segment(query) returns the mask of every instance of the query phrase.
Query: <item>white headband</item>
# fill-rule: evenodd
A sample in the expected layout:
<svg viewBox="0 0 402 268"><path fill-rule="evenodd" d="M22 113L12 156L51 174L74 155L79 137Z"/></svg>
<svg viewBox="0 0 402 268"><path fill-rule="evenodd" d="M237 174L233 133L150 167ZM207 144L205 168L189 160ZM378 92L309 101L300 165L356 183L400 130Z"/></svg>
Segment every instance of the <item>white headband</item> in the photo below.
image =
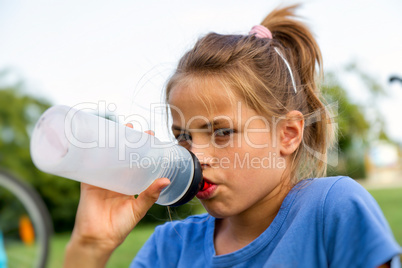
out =
<svg viewBox="0 0 402 268"><path fill-rule="evenodd" d="M273 38L272 34L269 29L262 25L257 25L253 27L252 27L251 31L248 33L252 35L253 34L258 38L266 38L271 39ZM291 79L293 87L295 93L297 93L296 84L294 78L293 73L288 62L280 50L276 47L274 47L275 50L277 54L281 57L285 64L290 74Z"/></svg>

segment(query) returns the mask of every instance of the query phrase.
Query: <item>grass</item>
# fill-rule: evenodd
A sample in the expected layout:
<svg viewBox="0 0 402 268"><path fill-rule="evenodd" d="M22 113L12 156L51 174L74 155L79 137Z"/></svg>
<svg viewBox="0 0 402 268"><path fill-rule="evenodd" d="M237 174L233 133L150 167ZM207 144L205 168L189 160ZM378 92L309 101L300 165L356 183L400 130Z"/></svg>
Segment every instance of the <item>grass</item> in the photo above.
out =
<svg viewBox="0 0 402 268"><path fill-rule="evenodd" d="M392 188L390 189L378 189L369 191L378 202L393 231L395 237L398 243L402 246L402 188ZM114 252L108 263L107 267L111 268L128 267L130 263L138 251L153 232L155 225L141 225L136 228L133 231L127 238L125 242ZM49 263L48 267L61 267L64 256L64 250L70 236L69 232L68 234L58 234L53 237L51 247Z"/></svg>
<svg viewBox="0 0 402 268"><path fill-rule="evenodd" d="M10 268L32 267L32 262L38 259L36 258L39 248L37 244L25 245L22 241L18 240L10 241L6 244L5 249L8 262L8 267Z"/></svg>
<svg viewBox="0 0 402 268"><path fill-rule="evenodd" d="M114 253L111 257L106 267L115 268L123 267L127 268L135 256L142 246L153 232L156 225L146 225L144 226L139 226L139 228L133 230L133 232L127 237L125 241Z"/></svg>
<svg viewBox="0 0 402 268"><path fill-rule="evenodd" d="M377 201L381 208L388 222L399 245L402 245L402 188L390 188L388 189L378 189L369 191Z"/></svg>
<svg viewBox="0 0 402 268"><path fill-rule="evenodd" d="M126 239L124 243L118 248L116 250L111 257L106 267L113 268L118 268L122 267L127 268L139 250L153 232L156 225L141 225L136 227ZM49 260L48 267L61 267L64 259L64 251L70 237L71 233L67 233L63 234L55 234L51 242L51 248Z"/></svg>

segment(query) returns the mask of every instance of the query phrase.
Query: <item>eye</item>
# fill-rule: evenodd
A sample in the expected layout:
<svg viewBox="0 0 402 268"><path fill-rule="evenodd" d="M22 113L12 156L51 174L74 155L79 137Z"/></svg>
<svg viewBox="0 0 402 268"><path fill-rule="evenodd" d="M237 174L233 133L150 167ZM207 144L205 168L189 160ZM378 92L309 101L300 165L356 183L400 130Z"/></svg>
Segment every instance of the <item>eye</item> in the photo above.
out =
<svg viewBox="0 0 402 268"><path fill-rule="evenodd" d="M180 134L175 136L175 137L179 144L180 143L187 142L191 142L192 138L188 133L182 132L184 133L180 133Z"/></svg>
<svg viewBox="0 0 402 268"><path fill-rule="evenodd" d="M232 135L234 132L234 130L229 128L223 128L219 129L216 129L214 132L214 136L217 137L226 137Z"/></svg>

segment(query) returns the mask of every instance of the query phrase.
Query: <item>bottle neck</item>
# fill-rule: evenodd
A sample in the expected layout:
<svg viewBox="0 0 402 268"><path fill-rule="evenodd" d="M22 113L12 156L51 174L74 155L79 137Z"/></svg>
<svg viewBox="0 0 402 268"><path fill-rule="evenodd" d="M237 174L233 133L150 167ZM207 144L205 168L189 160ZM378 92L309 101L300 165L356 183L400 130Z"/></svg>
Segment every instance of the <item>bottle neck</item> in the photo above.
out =
<svg viewBox="0 0 402 268"><path fill-rule="evenodd" d="M180 169L180 167L182 163L182 161L185 161L184 155L182 154L180 150L178 150L177 146L172 146L164 150L164 154L161 166L161 170L159 176L157 177L161 178L165 178L174 179L177 175Z"/></svg>

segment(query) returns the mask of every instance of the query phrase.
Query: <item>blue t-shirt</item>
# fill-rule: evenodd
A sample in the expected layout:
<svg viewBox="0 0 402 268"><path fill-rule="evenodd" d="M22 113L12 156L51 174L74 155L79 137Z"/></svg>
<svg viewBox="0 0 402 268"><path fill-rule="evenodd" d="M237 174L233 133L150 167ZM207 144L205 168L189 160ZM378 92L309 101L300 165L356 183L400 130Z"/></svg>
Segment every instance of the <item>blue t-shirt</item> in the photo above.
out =
<svg viewBox="0 0 402 268"><path fill-rule="evenodd" d="M215 218L207 214L190 217L182 221L169 222L156 228L154 233L139 252L130 267L312 267L362 267L366 268L375 267L387 262L393 258L392 267L399 267L399 254L401 249L394 239L391 231L378 205L374 199L366 190L353 180L347 177L330 177L302 181L292 189L284 200L278 213L272 223L261 235L248 245L241 249L229 254L216 256L214 248L214 234Z"/></svg>

